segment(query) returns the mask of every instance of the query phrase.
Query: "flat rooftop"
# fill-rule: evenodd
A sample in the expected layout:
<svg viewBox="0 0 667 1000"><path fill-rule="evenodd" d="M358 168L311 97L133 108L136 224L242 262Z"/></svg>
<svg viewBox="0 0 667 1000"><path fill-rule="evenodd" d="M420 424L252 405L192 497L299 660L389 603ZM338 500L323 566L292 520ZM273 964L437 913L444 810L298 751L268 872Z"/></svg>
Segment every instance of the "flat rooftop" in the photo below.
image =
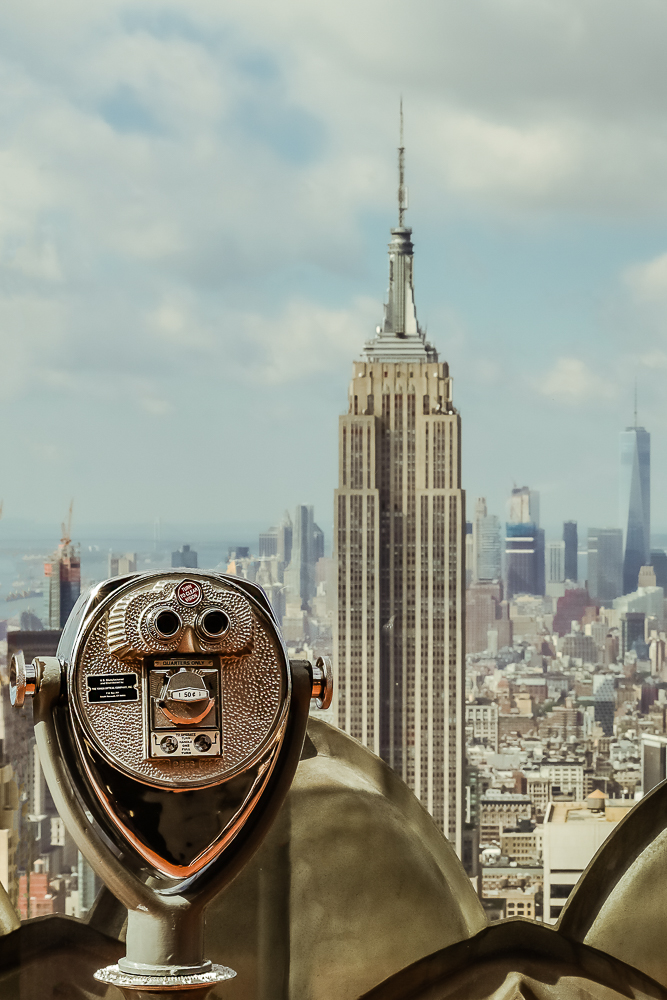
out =
<svg viewBox="0 0 667 1000"><path fill-rule="evenodd" d="M569 822L614 822L611 818L607 816L604 810L598 811L594 811L588 808L584 802L552 802L553 807L549 815L547 822L558 824Z"/></svg>

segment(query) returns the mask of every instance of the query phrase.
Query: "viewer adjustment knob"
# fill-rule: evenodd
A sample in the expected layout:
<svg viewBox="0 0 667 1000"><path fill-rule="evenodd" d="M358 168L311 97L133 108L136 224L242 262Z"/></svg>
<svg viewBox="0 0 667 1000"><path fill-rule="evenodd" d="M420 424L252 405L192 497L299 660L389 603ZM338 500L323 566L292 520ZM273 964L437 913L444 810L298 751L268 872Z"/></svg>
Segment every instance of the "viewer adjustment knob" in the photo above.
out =
<svg viewBox="0 0 667 1000"><path fill-rule="evenodd" d="M26 696L34 696L38 687L38 668L36 660L29 664L25 664L25 658L22 650L18 650L12 657L10 668L9 685L10 701L13 707L22 709Z"/></svg>
<svg viewBox="0 0 667 1000"><path fill-rule="evenodd" d="M316 699L316 704L319 709L325 709L329 708L332 702L333 694L333 675L331 661L330 657L326 656L318 657L312 669L312 698Z"/></svg>

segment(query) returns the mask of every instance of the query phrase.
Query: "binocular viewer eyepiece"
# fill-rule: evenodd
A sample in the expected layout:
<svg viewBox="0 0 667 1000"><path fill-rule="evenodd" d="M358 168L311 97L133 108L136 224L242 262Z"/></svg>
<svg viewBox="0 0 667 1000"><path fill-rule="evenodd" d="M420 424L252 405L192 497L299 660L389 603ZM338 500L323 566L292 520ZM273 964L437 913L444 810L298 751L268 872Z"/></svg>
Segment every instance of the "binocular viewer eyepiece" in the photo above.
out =
<svg viewBox="0 0 667 1000"><path fill-rule="evenodd" d="M203 958L203 908L247 861L266 834L290 786L301 753L311 698L323 709L332 702L332 677L329 659L289 661L272 609L262 589L244 580L220 574L180 571L137 574L104 582L79 599L63 631L56 657L38 657L28 665L20 652L13 657L10 670L10 698L16 709L32 698L37 745L43 770L57 807L77 846L110 890L128 909L127 957L95 975L136 997L136 990L167 991L186 989L206 993L214 983L235 974Z"/></svg>

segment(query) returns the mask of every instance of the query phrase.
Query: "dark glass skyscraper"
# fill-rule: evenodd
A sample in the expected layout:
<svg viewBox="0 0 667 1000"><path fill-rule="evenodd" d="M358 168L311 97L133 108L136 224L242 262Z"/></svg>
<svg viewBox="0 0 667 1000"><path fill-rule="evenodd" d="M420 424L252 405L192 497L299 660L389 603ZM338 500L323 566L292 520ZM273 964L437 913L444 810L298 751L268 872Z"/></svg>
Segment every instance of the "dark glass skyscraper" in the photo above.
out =
<svg viewBox="0 0 667 1000"><path fill-rule="evenodd" d="M563 540L565 544L564 563L564 576L566 580L576 582L578 578L578 534L576 521L565 521L563 527Z"/></svg>
<svg viewBox="0 0 667 1000"><path fill-rule="evenodd" d="M544 531L532 523L513 524L509 523L506 526L505 553L507 598L510 599L519 594L528 594L543 597L545 590L545 554Z"/></svg>
<svg viewBox="0 0 667 1000"><path fill-rule="evenodd" d="M510 599L519 594L527 594L543 596L545 592L545 549L544 532L539 526L539 493L526 487L512 489L509 506L510 519L506 525L505 542L505 565L506 597Z"/></svg>
<svg viewBox="0 0 667 1000"><path fill-rule="evenodd" d="M650 434L643 428L635 425L620 434L619 524L623 533L623 594L637 590L640 567L650 563Z"/></svg>
<svg viewBox="0 0 667 1000"><path fill-rule="evenodd" d="M656 585L663 588L667 594L667 553L661 549L655 549L651 551L651 564L655 572L656 578Z"/></svg>

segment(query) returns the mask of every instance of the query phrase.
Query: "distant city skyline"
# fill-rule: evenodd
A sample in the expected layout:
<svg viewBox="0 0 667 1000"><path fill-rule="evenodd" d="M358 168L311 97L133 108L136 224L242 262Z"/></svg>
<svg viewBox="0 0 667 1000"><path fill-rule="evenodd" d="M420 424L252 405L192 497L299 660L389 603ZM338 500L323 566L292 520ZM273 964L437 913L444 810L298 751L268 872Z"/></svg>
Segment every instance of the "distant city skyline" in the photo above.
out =
<svg viewBox="0 0 667 1000"><path fill-rule="evenodd" d="M254 503L250 510L235 509L233 515L217 520L195 503L187 521L182 521L177 510L163 520L166 530L218 534L229 530L254 534L258 526L272 514L270 508L291 508L303 500L303 490L286 490L283 495L295 498L284 502L279 499L262 507ZM4 532L11 537L21 537L22 531L29 535L35 532L44 537L58 530L60 512L73 491L77 498L83 490L73 490L70 483L69 493L62 490L61 499L44 504L29 517L25 517L25 504L19 503L20 513L13 504L10 491L0 526L0 543ZM556 540L560 536L563 520L574 520L586 529L589 522L580 512L583 505L581 491L573 490L570 497L554 498L553 483L548 483L541 488L538 481L531 480L541 499L540 521L548 539ZM611 424L600 444L613 460L607 475L607 486L599 486L600 503L596 503L596 494L590 494L591 505L607 512L607 517L596 517L595 508L590 512L590 524L604 523L608 527L618 526L618 470L617 447L618 437L627 427L615 428ZM151 534L157 513L148 512L144 520L136 521L136 509L125 521L118 518L118 511L111 512L108 519L101 518L102 504L85 505L77 501L75 523L86 532L111 529L119 535L128 528L138 535ZM466 490L472 497L485 496L490 513L505 521L507 517L507 496L515 484L529 478L517 474L505 475L506 488L499 485L502 479L486 479L480 489L470 484L481 480L478 471L467 469L464 459L462 477ZM329 547L333 522L333 508L322 499L316 504ZM662 514L662 505L656 504L651 526L651 538L667 534L667 517ZM654 459L652 493L658 490L664 467ZM667 432L663 443L659 428L652 433L654 450L658 452L667 445ZM315 499L323 492L322 482L315 480L309 496ZM336 414L322 427L323 441L330 434ZM252 515L250 519L243 519L243 513Z"/></svg>

